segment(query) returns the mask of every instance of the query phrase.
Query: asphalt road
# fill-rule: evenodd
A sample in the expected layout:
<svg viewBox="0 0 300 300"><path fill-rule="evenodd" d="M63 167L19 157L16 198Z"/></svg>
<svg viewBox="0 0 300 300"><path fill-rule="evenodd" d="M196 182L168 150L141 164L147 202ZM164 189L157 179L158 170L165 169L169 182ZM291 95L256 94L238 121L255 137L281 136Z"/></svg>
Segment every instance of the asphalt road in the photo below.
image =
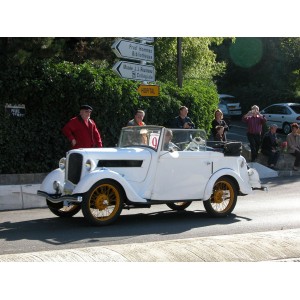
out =
<svg viewBox="0 0 300 300"><path fill-rule="evenodd" d="M194 202L186 211L180 212L171 211L166 205L156 205L148 209L140 209L124 210L116 223L106 227L91 227L84 219L81 212L69 220L56 217L47 209L38 209L7 211L0 212L0 244L1 254L21 253L38 251L67 249L98 246L162 241L200 237L217 236L246 233L271 231L300 228L299 177L288 177L286 178L274 178L265 182L269 187L269 192L256 191L254 194L238 198L238 203L232 215L226 218L219 219L209 218L204 209L202 202Z"/></svg>
<svg viewBox="0 0 300 300"><path fill-rule="evenodd" d="M232 120L231 122L231 126L227 134L227 139L229 140L236 141L240 141L244 143L247 143L248 141L246 133L247 133L247 127L246 123L245 123L240 120ZM279 130L277 132L277 137L283 141L287 140L286 139L286 135L284 134Z"/></svg>

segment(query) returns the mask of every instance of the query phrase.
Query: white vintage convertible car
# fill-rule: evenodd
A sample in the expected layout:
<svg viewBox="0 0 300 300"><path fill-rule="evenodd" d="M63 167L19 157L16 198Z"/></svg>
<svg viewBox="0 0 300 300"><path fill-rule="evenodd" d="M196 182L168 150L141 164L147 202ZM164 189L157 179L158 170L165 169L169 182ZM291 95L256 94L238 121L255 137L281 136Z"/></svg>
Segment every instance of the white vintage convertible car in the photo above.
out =
<svg viewBox="0 0 300 300"><path fill-rule="evenodd" d="M194 129L170 129L159 126L127 127L122 129L117 148L95 148L77 149L67 152L66 157L61 159L58 168L47 175L41 185L38 195L45 197L49 208L55 215L62 217L72 217L81 210L86 220L94 225L106 225L116 221L124 208L147 207L156 204L165 204L173 210L184 210L194 201L203 201L205 209L210 216L217 217L224 217L232 212L236 204L238 195L242 196L252 193L254 189L263 190L257 171L249 167L244 157L240 155L241 143L209 144L204 130Z"/></svg>

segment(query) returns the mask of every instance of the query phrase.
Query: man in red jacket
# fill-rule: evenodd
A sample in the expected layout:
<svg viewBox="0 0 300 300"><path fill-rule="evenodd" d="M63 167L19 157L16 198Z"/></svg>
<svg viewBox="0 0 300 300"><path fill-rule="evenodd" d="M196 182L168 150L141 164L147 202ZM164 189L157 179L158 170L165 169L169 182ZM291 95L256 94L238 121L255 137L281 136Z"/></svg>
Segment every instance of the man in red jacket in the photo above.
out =
<svg viewBox="0 0 300 300"><path fill-rule="evenodd" d="M90 117L92 111L92 107L88 105L82 105L80 108L80 114L77 116L69 120L69 122L63 127L62 132L68 139L71 143L73 149L80 148L85 148L102 147L102 142L100 134L94 121Z"/></svg>

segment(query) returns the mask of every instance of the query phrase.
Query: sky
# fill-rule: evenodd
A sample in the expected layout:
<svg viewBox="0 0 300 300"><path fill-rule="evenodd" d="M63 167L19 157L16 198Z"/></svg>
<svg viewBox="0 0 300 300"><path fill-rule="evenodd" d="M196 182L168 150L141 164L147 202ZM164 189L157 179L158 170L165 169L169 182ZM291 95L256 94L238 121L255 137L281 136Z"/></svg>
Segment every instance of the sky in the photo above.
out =
<svg viewBox="0 0 300 300"><path fill-rule="evenodd" d="M216 36L220 37L233 36L254 36L258 37L275 36L299 36L300 32L298 21L298 11L295 5L296 1L287 0L283 1L255 0L250 1L236 0L214 0L206 1L188 0L184 1L172 0L159 0L143 1L133 0L95 1L87 0L83 1L75 0L70 1L62 0L43 1L37 0L9 0L1 4L0 33L1 37L16 36L37 36L41 37L60 36L101 37L110 36L114 37L127 36L183 36Z"/></svg>

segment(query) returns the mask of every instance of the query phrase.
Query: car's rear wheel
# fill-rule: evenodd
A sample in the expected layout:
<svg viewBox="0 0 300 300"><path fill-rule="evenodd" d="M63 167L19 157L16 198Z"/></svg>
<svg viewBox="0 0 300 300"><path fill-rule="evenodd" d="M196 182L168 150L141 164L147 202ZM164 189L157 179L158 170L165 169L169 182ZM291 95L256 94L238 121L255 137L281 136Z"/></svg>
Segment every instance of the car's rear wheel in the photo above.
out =
<svg viewBox="0 0 300 300"><path fill-rule="evenodd" d="M217 217L223 217L228 215L232 212L235 207L237 200L237 188L235 183L229 178L225 177L221 177L215 183L213 188L213 192L209 200L203 202L205 208L207 212L210 216Z"/></svg>
<svg viewBox="0 0 300 300"><path fill-rule="evenodd" d="M123 208L124 198L124 194L121 188L117 183L112 180L102 180L94 184L90 190L83 198L82 207L82 211L84 216L90 224L101 226L110 224L114 222L119 216Z"/></svg>
<svg viewBox="0 0 300 300"><path fill-rule="evenodd" d="M168 203L166 205L173 210L175 210L179 211L184 210L191 205L192 202L180 201L182 202L178 202Z"/></svg>
<svg viewBox="0 0 300 300"><path fill-rule="evenodd" d="M57 216L64 218L72 217L73 216L78 213L81 209L81 208L80 204L71 204L67 206L65 206L64 207L63 202L55 203L50 202L52 201L46 200L47 204L48 207L51 212Z"/></svg>
<svg viewBox="0 0 300 300"><path fill-rule="evenodd" d="M291 127L289 123L284 123L282 129L285 135L286 133L286 135L289 134L291 131Z"/></svg>

